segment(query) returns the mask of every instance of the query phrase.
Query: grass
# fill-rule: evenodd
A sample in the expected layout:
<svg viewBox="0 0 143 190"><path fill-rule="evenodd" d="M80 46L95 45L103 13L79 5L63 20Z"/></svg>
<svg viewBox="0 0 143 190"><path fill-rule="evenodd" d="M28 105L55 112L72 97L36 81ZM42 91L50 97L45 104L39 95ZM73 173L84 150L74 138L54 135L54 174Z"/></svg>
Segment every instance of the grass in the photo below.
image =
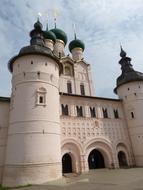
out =
<svg viewBox="0 0 143 190"><path fill-rule="evenodd" d="M14 187L2 187L0 184L0 190L7 190L18 189L26 187L29 187L33 185L30 184L28 184L26 185Z"/></svg>

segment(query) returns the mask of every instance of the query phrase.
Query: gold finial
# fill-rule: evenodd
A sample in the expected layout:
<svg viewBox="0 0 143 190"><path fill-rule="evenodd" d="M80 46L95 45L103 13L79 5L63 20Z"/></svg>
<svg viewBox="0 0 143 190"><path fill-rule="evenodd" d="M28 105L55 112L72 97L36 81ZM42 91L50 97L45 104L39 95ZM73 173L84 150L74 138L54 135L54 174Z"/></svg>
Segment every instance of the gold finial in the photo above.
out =
<svg viewBox="0 0 143 190"><path fill-rule="evenodd" d="M76 40L77 39L76 34L76 26L74 22L73 26L74 34L74 39Z"/></svg>
<svg viewBox="0 0 143 190"><path fill-rule="evenodd" d="M40 19L41 16L42 18L42 16L41 12L38 12L37 21L41 20Z"/></svg>
<svg viewBox="0 0 143 190"><path fill-rule="evenodd" d="M56 9L53 11L54 21L54 25L56 29L57 24L57 20L58 12Z"/></svg>
<svg viewBox="0 0 143 190"><path fill-rule="evenodd" d="M46 13L46 30L47 32L49 27L48 24L48 13Z"/></svg>

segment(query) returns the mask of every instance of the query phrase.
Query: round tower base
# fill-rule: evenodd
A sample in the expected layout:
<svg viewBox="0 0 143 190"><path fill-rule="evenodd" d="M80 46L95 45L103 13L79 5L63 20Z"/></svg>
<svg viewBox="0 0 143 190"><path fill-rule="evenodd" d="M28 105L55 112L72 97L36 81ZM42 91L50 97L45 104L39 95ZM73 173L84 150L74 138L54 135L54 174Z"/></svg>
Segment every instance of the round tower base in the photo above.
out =
<svg viewBox="0 0 143 190"><path fill-rule="evenodd" d="M46 183L46 182L58 179L62 177L61 164L61 163L44 163L40 164L29 164L24 166L18 165L20 166L7 166L5 167L3 181L2 185L6 187L15 187L24 185L35 184L39 184Z"/></svg>

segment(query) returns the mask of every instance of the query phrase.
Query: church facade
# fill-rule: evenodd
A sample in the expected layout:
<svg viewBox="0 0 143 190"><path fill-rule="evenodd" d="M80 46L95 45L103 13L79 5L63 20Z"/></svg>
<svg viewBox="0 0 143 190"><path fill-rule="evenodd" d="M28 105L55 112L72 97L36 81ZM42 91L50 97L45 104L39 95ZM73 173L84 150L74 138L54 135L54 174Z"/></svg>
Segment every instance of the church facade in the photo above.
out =
<svg viewBox="0 0 143 190"><path fill-rule="evenodd" d="M143 74L134 70L131 64L131 58L127 57L125 52L121 47L120 62L122 73L118 78L116 87L113 91L118 95L119 99L114 99L99 97L95 97L90 65L83 59L84 43L76 38L70 42L69 47L71 55L65 55L64 50L67 40L65 32L57 28L50 30L43 31L39 20L34 24L34 28L30 33L31 40L29 46L23 47L17 55L10 59L8 65L9 69L12 74L12 90L10 98L0 97L0 183L6 186L15 186L29 184L38 184L61 178L64 173L81 173L89 171L90 169L131 167L135 166L139 167L143 166L143 150L142 146L143 140Z"/></svg>

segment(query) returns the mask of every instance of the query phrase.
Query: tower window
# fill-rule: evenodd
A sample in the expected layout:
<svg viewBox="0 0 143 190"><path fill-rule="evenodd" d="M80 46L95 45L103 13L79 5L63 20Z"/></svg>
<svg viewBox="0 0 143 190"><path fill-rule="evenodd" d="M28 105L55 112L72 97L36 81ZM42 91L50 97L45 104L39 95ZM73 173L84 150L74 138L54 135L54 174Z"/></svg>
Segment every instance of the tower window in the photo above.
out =
<svg viewBox="0 0 143 190"><path fill-rule="evenodd" d="M33 61L31 61L31 64L33 64Z"/></svg>
<svg viewBox="0 0 143 190"><path fill-rule="evenodd" d="M43 96L39 96L39 103L44 103L44 97Z"/></svg>
<svg viewBox="0 0 143 190"><path fill-rule="evenodd" d="M41 87L43 88L39 88L36 93L36 105L42 105L43 106L44 105L45 107L46 103L46 93L47 93L45 88Z"/></svg>
<svg viewBox="0 0 143 190"><path fill-rule="evenodd" d="M85 89L83 84L80 84L80 89L81 95L85 95Z"/></svg>
<svg viewBox="0 0 143 190"><path fill-rule="evenodd" d="M90 107L90 113L92 118L96 117L96 115L95 108Z"/></svg>
<svg viewBox="0 0 143 190"><path fill-rule="evenodd" d="M38 79L40 79L40 71L37 72Z"/></svg>
<svg viewBox="0 0 143 190"><path fill-rule="evenodd" d="M134 116L134 112L131 112L131 117L133 120Z"/></svg>
<svg viewBox="0 0 143 190"><path fill-rule="evenodd" d="M117 118L115 119L119 118L118 110L116 109L114 109L114 118Z"/></svg>
<svg viewBox="0 0 143 190"><path fill-rule="evenodd" d="M67 115L65 116L69 115L68 106L69 105L65 105L65 107L62 103L61 108L62 106L62 115Z"/></svg>
<svg viewBox="0 0 143 190"><path fill-rule="evenodd" d="M83 113L82 106L76 106L77 113L77 117L83 117Z"/></svg>
<svg viewBox="0 0 143 190"><path fill-rule="evenodd" d="M70 95L72 92L72 87L71 82L67 82L67 91Z"/></svg>
<svg viewBox="0 0 143 190"><path fill-rule="evenodd" d="M103 114L103 118L108 118L108 115L107 108L102 108Z"/></svg>

